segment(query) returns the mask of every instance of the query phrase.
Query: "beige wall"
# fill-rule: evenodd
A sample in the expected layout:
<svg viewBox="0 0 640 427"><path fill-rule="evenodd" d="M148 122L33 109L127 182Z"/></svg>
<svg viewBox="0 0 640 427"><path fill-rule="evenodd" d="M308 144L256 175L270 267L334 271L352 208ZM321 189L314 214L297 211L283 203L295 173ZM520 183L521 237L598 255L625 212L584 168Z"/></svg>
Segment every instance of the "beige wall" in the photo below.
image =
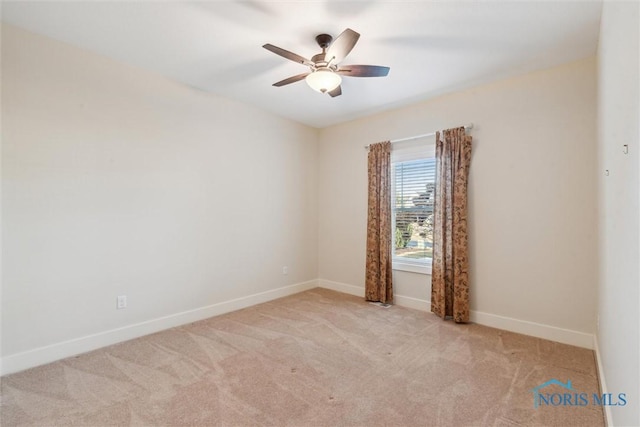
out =
<svg viewBox="0 0 640 427"><path fill-rule="evenodd" d="M2 35L2 226L3 237L2 356L8 358L69 342L64 351L49 356L65 357L77 340L256 295L262 295L319 278L363 290L366 204L366 144L473 122L474 149L470 186L470 208L472 304L476 320L485 315L583 333L589 338L595 327L597 265L596 176L596 63L594 58L469 90L318 131L241 104L199 92L143 71L3 24ZM429 276L395 271L397 297L423 304L429 297ZM115 311L115 296L128 295L129 308ZM286 264L290 274L281 275Z"/></svg>
<svg viewBox="0 0 640 427"><path fill-rule="evenodd" d="M324 280L359 287L364 287L366 212L366 144L383 140L400 138L473 122L474 151L471 168L469 193L471 306L473 311L590 334L595 330L597 264L596 179L596 61L591 58L556 68L472 89L322 130L319 148L319 277ZM397 295L422 300L430 299L430 276L395 271L394 282Z"/></svg>
<svg viewBox="0 0 640 427"><path fill-rule="evenodd" d="M84 337L315 279L317 274L317 131L262 111L185 87L152 74L4 24L2 30L2 207L3 252L2 351L7 356ZM115 310L116 295L128 295L128 309ZM282 275L282 266L289 266L289 275Z"/></svg>
<svg viewBox="0 0 640 427"><path fill-rule="evenodd" d="M640 30L640 5L636 2L604 2L602 16L598 57L598 121L598 167L600 206L599 214L600 230L599 252L600 264L598 303L599 326L597 336L603 383L606 391L614 394L627 393L629 403L624 407L607 408L611 423L621 426L640 425L640 294L639 290L640 276L639 226L640 216L639 201L640 183L639 166L640 144ZM629 155L623 152L623 144L629 145ZM609 176L604 175L604 170L609 170Z"/></svg>

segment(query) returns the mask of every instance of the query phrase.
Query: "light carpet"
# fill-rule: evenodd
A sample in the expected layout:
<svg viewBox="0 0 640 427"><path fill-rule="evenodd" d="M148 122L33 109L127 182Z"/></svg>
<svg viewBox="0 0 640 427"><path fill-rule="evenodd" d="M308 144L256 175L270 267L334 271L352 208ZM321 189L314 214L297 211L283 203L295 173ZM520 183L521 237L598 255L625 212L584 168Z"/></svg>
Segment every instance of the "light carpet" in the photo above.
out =
<svg viewBox="0 0 640 427"><path fill-rule="evenodd" d="M381 308L355 297L323 289L313 290L108 347L1 378L1 426L77 425L81 426L134 425L175 426L461 426L470 425L513 426L517 425L604 426L601 406L542 406L534 408L533 388L549 380L571 381L574 393L599 393L593 351L472 324L460 326L427 313L401 307ZM564 393L565 389L553 384L545 390L550 393Z"/></svg>

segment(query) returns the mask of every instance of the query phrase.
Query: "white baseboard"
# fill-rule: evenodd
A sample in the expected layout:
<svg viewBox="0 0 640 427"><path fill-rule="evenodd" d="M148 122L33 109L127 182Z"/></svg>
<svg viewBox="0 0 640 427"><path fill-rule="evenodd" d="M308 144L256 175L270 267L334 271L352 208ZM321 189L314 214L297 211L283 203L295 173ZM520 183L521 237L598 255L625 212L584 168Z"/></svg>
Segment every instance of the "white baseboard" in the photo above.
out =
<svg viewBox="0 0 640 427"><path fill-rule="evenodd" d="M593 338L593 345L595 353L596 363L597 372L600 386L600 394L601 396L608 392L602 363L601 354L599 348L598 337L596 333ZM612 414L610 405L603 405L606 423L607 426L613 426Z"/></svg>
<svg viewBox="0 0 640 427"><path fill-rule="evenodd" d="M562 343L590 349L594 349L594 335L539 323L471 310L470 317L471 322L487 326ZM319 279L318 286L353 295L364 297L364 288L338 282ZM401 295L394 295L394 301L397 305L420 310L430 312L430 301Z"/></svg>
<svg viewBox="0 0 640 427"><path fill-rule="evenodd" d="M365 294L365 290L364 287L360 287L343 283L331 281L324 279L318 279L317 283L319 287L328 289L364 298Z"/></svg>
<svg viewBox="0 0 640 427"><path fill-rule="evenodd" d="M394 295L394 301L397 305L418 310L426 312L431 312L431 307L430 309L431 304L429 300L425 300L412 297L405 296L399 295Z"/></svg>
<svg viewBox="0 0 640 427"><path fill-rule="evenodd" d="M365 294L365 290L364 287L360 287L339 282L331 281L324 279L318 279L318 286L324 288L364 298ZM430 311L430 303L429 301L401 295L394 295L394 304L401 306L411 308L423 311Z"/></svg>
<svg viewBox="0 0 640 427"><path fill-rule="evenodd" d="M544 339L589 349L593 350L593 334L590 334L539 323L471 310L470 317L471 322L477 323L483 325Z"/></svg>
<svg viewBox="0 0 640 427"><path fill-rule="evenodd" d="M131 325L54 344L3 357L0 362L2 368L1 375L5 375L48 363L79 354L167 329L230 312L290 295L314 288L318 286L318 280L304 282L275 289L174 314Z"/></svg>
<svg viewBox="0 0 640 427"><path fill-rule="evenodd" d="M318 287L329 289L364 298L364 287L321 279L317 279L243 297L135 324L42 347L3 357L0 361L0 375L9 374L86 352L181 325L237 310ZM483 325L586 348L593 349L597 344L593 335L537 323L481 312L471 311L471 321ZM395 303L400 306L430 312L430 301L396 294ZM595 347L598 360L599 373L602 373L598 349ZM603 376L601 376L602 388L606 390ZM607 421L610 421L610 413L607 413Z"/></svg>

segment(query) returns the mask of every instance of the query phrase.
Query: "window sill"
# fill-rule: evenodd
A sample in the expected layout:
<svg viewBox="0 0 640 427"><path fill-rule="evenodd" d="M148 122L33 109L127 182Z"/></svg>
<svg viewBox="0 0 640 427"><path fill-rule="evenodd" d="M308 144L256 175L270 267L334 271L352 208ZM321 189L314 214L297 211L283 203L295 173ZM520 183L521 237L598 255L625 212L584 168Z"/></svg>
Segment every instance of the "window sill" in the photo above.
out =
<svg viewBox="0 0 640 427"><path fill-rule="evenodd" d="M403 261L398 261L394 260L392 263L392 269L394 270L403 271L421 274L427 275L431 275L431 271L432 271L430 262L426 264L424 263L414 263Z"/></svg>

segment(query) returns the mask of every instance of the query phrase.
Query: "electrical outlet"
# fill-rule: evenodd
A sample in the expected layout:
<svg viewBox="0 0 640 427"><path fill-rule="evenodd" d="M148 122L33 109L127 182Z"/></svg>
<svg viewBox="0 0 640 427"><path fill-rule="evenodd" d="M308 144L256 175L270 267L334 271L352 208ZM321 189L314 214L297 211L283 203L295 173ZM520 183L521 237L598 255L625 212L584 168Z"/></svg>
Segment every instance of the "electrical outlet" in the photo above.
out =
<svg viewBox="0 0 640 427"><path fill-rule="evenodd" d="M122 295L117 297L117 309L123 309L127 307L127 297L124 295Z"/></svg>
<svg viewBox="0 0 640 427"><path fill-rule="evenodd" d="M288 273L288 268L287 266L283 266L282 270L282 274L285 275L289 274Z"/></svg>

